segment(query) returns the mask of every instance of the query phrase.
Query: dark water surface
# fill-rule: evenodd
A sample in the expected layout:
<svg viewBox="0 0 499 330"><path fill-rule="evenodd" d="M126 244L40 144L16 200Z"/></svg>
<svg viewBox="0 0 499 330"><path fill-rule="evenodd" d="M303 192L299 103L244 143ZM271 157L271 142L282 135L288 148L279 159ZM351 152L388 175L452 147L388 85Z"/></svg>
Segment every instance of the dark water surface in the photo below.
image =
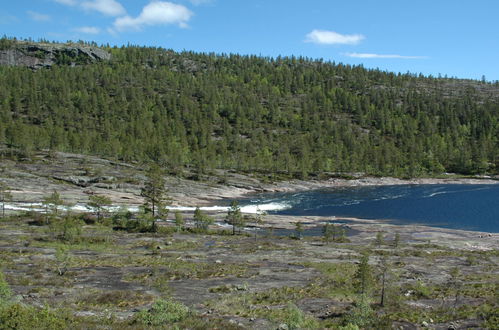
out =
<svg viewBox="0 0 499 330"><path fill-rule="evenodd" d="M279 206L274 209L267 210L267 213L285 215L356 217L367 219L387 219L399 224L419 224L440 227L491 232L499 233L499 185L456 185L446 184L444 185L405 185L383 186L349 187L317 190L297 193L286 193L264 194L240 201L242 206L259 205L274 205Z"/></svg>

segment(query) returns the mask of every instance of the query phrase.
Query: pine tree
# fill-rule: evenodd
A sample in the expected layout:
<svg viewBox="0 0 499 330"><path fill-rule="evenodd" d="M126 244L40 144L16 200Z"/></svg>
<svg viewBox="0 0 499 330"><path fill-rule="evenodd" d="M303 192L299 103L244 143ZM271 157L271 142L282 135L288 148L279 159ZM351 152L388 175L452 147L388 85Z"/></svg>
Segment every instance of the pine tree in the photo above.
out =
<svg viewBox="0 0 499 330"><path fill-rule="evenodd" d="M151 211L154 218L161 207L168 203L169 199L166 195L167 191L165 187L165 180L163 174L163 172L159 166L155 164L152 164L146 174L147 178L141 191L141 196L144 197L146 209Z"/></svg>
<svg viewBox="0 0 499 330"><path fill-rule="evenodd" d="M10 189L5 183L1 182L0 183L0 200L2 204L2 217L5 217L5 203L13 198L9 190Z"/></svg>
<svg viewBox="0 0 499 330"><path fill-rule="evenodd" d="M184 226L185 222L183 216L181 212L177 210L174 214L175 214L175 223L177 230L177 231L181 231L183 226Z"/></svg>
<svg viewBox="0 0 499 330"><path fill-rule="evenodd" d="M196 207L193 219L196 226L196 228L206 231L208 229L209 225L214 223L214 219L211 217L203 213L199 207Z"/></svg>
<svg viewBox="0 0 499 330"><path fill-rule="evenodd" d="M50 212L52 217L57 216L58 214L59 208L65 204L64 200L63 200L58 192L54 190L52 194L43 198L42 205L45 205L46 221L47 225L49 221L49 210Z"/></svg>
<svg viewBox="0 0 499 330"><path fill-rule="evenodd" d="M331 238L334 234L334 224L332 225L328 223L326 223L323 227L323 229L322 229L324 241L325 241L328 245Z"/></svg>
<svg viewBox="0 0 499 330"><path fill-rule="evenodd" d="M233 235L237 234L236 233L236 228L239 228L239 232L241 227L244 227L244 219L241 213L241 211L239 205L237 201L232 201L226 217L226 221L230 224L232 225L233 231Z"/></svg>
<svg viewBox="0 0 499 330"><path fill-rule="evenodd" d="M302 239L303 229L303 223L302 225L301 221L299 221L295 223L295 234L297 239Z"/></svg>
<svg viewBox="0 0 499 330"><path fill-rule="evenodd" d="M102 213L105 209L105 207L112 205L112 201L108 196L94 194L89 196L89 201L88 206L92 208L97 214L97 218L100 222Z"/></svg>
<svg viewBox="0 0 499 330"><path fill-rule="evenodd" d="M372 274L372 269L369 263L369 256L367 253L363 253L360 259L360 262L356 271L354 275L354 280L355 280L354 284L360 294L364 295L368 294L372 286L373 281Z"/></svg>

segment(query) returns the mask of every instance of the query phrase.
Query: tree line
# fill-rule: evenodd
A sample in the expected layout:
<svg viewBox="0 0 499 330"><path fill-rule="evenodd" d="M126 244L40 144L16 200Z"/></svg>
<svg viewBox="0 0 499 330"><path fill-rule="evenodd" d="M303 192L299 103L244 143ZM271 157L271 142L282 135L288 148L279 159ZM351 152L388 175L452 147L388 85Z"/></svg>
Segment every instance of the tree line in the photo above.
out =
<svg viewBox="0 0 499 330"><path fill-rule="evenodd" d="M46 149L96 155L128 161L154 161L175 175L186 171L204 174L218 168L246 172L259 172L269 176L306 177L336 173L363 172L367 174L414 177L450 172L466 174L499 173L499 87L492 83L391 73L320 60L291 57L266 58L262 57L184 52L130 45L105 49L113 55L110 61L79 66L57 65L36 71L20 67L0 67L0 143L25 157L40 149Z"/></svg>

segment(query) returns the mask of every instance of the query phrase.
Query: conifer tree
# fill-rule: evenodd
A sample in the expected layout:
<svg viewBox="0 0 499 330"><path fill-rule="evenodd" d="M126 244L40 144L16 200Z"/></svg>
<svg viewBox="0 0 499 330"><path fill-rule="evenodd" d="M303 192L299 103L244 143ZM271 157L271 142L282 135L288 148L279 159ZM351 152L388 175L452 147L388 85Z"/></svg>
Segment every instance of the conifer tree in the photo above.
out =
<svg viewBox="0 0 499 330"><path fill-rule="evenodd" d="M362 295L367 295L371 289L373 281L372 274L372 269L369 263L369 256L367 253L363 253L361 257L356 271L354 275L354 280L355 280L354 284L358 291Z"/></svg>
<svg viewBox="0 0 499 330"><path fill-rule="evenodd" d="M233 231L233 235L237 234L236 233L236 228L240 228L244 227L244 221L239 205L237 201L232 201L226 217L226 221L230 224L232 225Z"/></svg>
<svg viewBox="0 0 499 330"><path fill-rule="evenodd" d="M145 203L146 208L151 211L154 218L157 214L159 209L167 203L169 199L166 195L167 191L165 187L165 181L162 170L157 164L152 164L146 174L147 178L141 191L141 196L145 198Z"/></svg>
<svg viewBox="0 0 499 330"><path fill-rule="evenodd" d="M52 194L43 198L42 205L44 205L45 209L45 220L48 225L49 221L49 212L52 218L58 215L59 208L66 204L59 194L55 189Z"/></svg>
<svg viewBox="0 0 499 330"><path fill-rule="evenodd" d="M105 209L105 207L109 206L113 203L112 202L110 198L104 195L103 195L94 194L89 196L89 201L88 206L92 208L97 214L97 218L100 222L102 213Z"/></svg>
<svg viewBox="0 0 499 330"><path fill-rule="evenodd" d="M1 182L0 183L0 200L2 204L2 217L5 217L5 203L10 200L12 199L12 195L9 190L9 188L5 183Z"/></svg>

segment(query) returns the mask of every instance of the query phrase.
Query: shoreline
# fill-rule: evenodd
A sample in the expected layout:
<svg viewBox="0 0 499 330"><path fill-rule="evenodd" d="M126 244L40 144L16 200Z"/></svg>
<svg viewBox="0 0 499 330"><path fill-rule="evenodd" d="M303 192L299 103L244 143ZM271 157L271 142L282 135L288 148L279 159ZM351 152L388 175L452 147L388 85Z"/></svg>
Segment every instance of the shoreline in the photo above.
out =
<svg viewBox="0 0 499 330"><path fill-rule="evenodd" d="M491 184L499 184L499 179L489 178L425 178L401 179L390 177L360 177L362 178L348 179L334 178L326 180L299 180L283 181L272 183L263 183L255 180L252 184L228 184L211 187L211 191L205 191L205 196L201 197L202 193L196 194L197 197L189 196L184 192L173 192L172 195L174 197L172 205L177 206L215 206L216 201L227 199L236 199L248 197L255 194L267 193L292 192L299 192L319 189L352 187L375 186L404 185L425 185L448 184L466 184L475 185L482 184L486 185Z"/></svg>

